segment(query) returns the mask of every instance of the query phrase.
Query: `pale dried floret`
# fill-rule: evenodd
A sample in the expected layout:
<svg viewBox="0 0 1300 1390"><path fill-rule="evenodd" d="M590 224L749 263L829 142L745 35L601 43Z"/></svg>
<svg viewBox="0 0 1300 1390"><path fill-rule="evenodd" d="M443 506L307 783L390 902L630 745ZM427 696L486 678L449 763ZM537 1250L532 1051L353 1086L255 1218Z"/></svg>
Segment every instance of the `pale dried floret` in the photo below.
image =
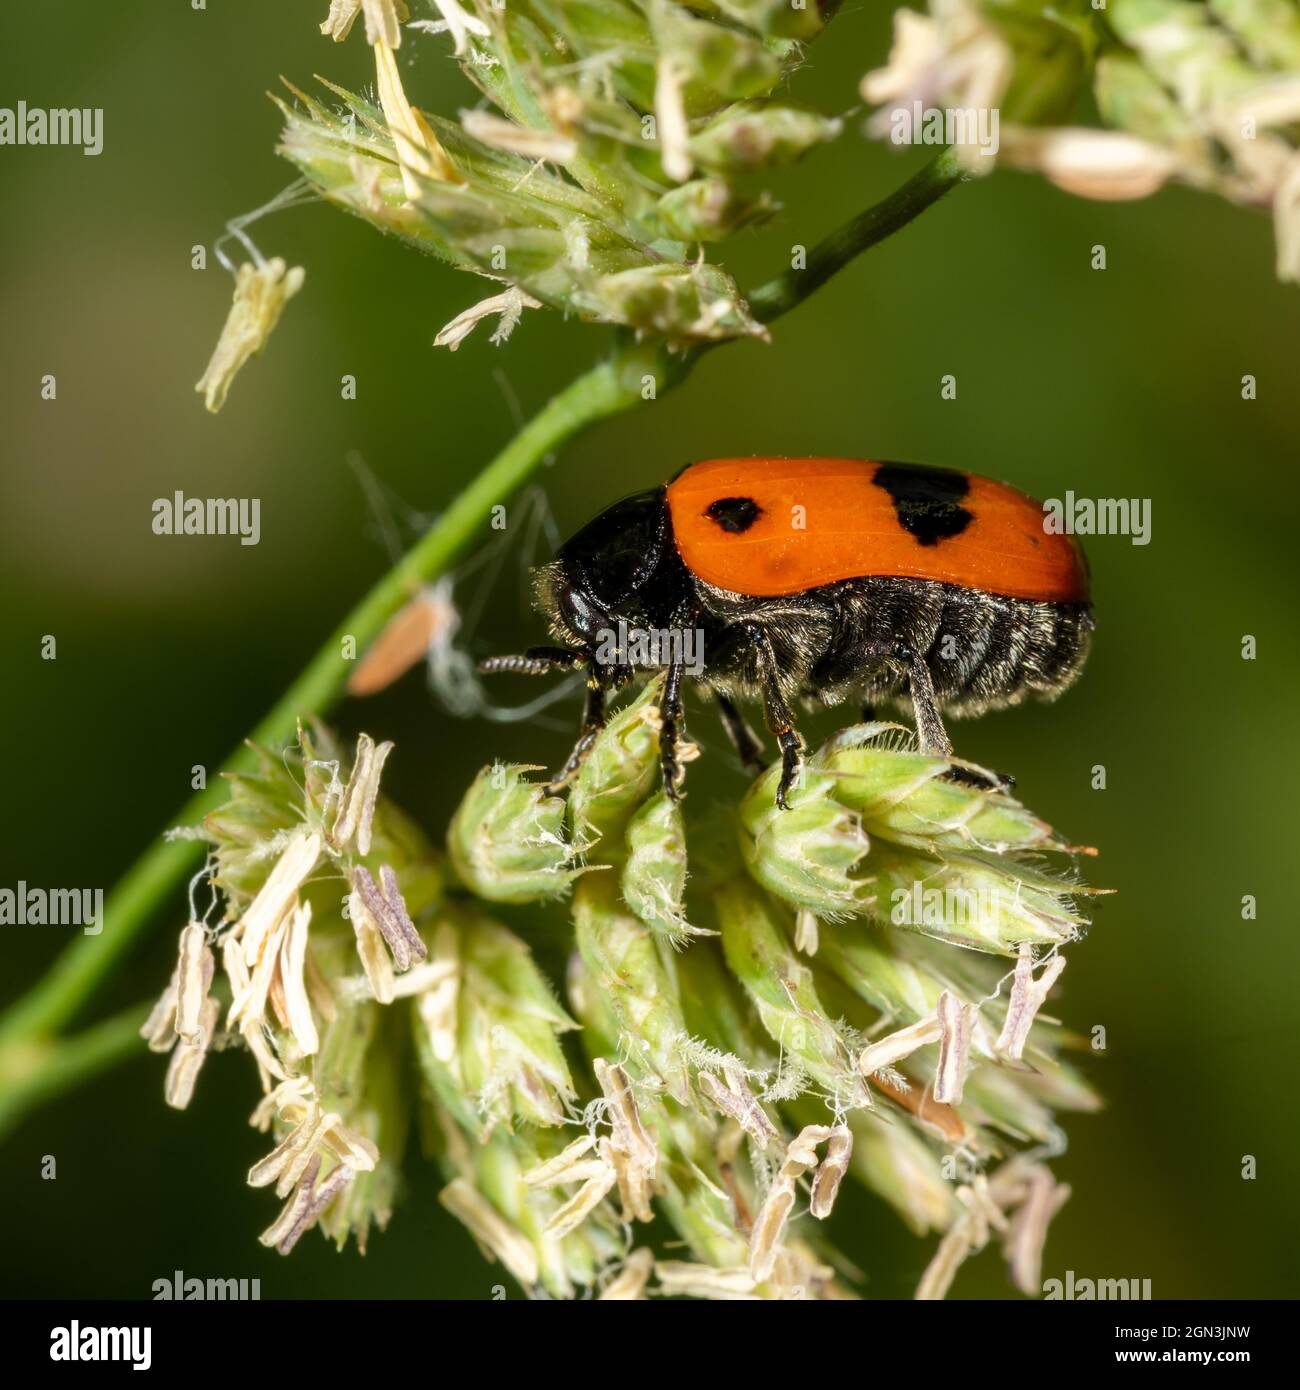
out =
<svg viewBox="0 0 1300 1390"><path fill-rule="evenodd" d="M629 1077L622 1066L597 1059L593 1067L606 1101L606 1109L611 1125L611 1135L601 1140L598 1146L602 1157L614 1171L623 1205L625 1220L651 1220L652 1214L651 1199L658 1174L659 1148L644 1126Z"/></svg>
<svg viewBox="0 0 1300 1390"><path fill-rule="evenodd" d="M618 1146L609 1137L602 1137L598 1142L598 1150L603 1164L618 1185L622 1209L622 1218L626 1223L636 1220L649 1221L653 1219L652 1200L657 1169L657 1152L651 1162Z"/></svg>
<svg viewBox="0 0 1300 1390"><path fill-rule="evenodd" d="M511 287L501 293L480 301L448 322L434 338L434 346L443 346L455 352L460 344L483 319L499 316L499 323L489 339L496 346L508 339L517 325L525 308L540 308L542 303L517 287Z"/></svg>
<svg viewBox="0 0 1300 1390"><path fill-rule="evenodd" d="M654 1268L653 1252L647 1247L639 1247L628 1255L620 1271L604 1288L598 1296L598 1301L644 1301L646 1297L645 1290L649 1277Z"/></svg>
<svg viewBox="0 0 1300 1390"><path fill-rule="evenodd" d="M261 938L259 955L249 972L247 982L242 991L233 997L227 1022L228 1026L243 1029L246 1024L260 1024L264 1019L272 985L278 971L280 950L287 931L288 923L298 906L295 901L285 918L278 921L268 934ZM248 964L246 951L244 963Z"/></svg>
<svg viewBox="0 0 1300 1390"><path fill-rule="evenodd" d="M173 1108L185 1109L192 1098L195 1085L216 1029L221 1008L217 1000L208 998L201 1007L199 1028L191 1038L178 1040L172 1053L165 1081L164 1094L166 1103Z"/></svg>
<svg viewBox="0 0 1300 1390"><path fill-rule="evenodd" d="M385 201L382 184L386 167L375 160L358 155L351 155L348 160L348 166L360 195L361 202L367 212L377 216L384 211ZM366 693L356 691L353 685L361 668L360 662L348 682L349 693Z"/></svg>
<svg viewBox="0 0 1300 1390"><path fill-rule="evenodd" d="M1034 1021L1050 990L1066 966L1065 957L1059 954L1049 957L1038 978L1034 978L1034 960L1031 946L1022 945L1015 968L1004 1024L996 1044L996 1051L1012 1060L1021 1060Z"/></svg>
<svg viewBox="0 0 1300 1390"><path fill-rule="evenodd" d="M322 1152L345 1163L354 1171L372 1171L378 1159L378 1151L371 1141L347 1128L338 1112L323 1111L315 1092L292 1088L280 1088L277 1093L279 1118L290 1126L289 1132L270 1154L252 1166L247 1179L249 1186L262 1187L275 1183L277 1195L283 1197L297 1184L314 1157Z"/></svg>
<svg viewBox="0 0 1300 1390"><path fill-rule="evenodd" d="M320 1155L312 1157L298 1180L293 1193L275 1223L258 1238L262 1244L274 1248L283 1255L290 1253L302 1235L316 1223L329 1205L353 1180L355 1173L346 1164L336 1167L318 1187L317 1182L322 1162Z"/></svg>
<svg viewBox="0 0 1300 1390"><path fill-rule="evenodd" d="M893 110L915 103L981 111L999 108L1015 70L1014 53L1000 30L972 0L933 0L929 17L903 8L894 13L894 40L886 67L869 72L861 82L862 97L871 104L889 103L873 117L871 131L879 136L889 132ZM972 170L987 171L994 161L980 158L981 145L959 140L955 147L963 164Z"/></svg>
<svg viewBox="0 0 1300 1390"><path fill-rule="evenodd" d="M394 980L394 998L401 998L427 994L441 989L449 980L454 982L458 969L455 960L422 961ZM369 997L368 983L358 982L363 987L357 997Z"/></svg>
<svg viewBox="0 0 1300 1390"><path fill-rule="evenodd" d="M755 1219L750 1239L749 1272L757 1283L764 1283L771 1274L776 1262L785 1228L795 1202L799 1178L818 1165L817 1147L831 1139L838 1129L822 1125L810 1125L804 1127L788 1146L781 1166ZM838 1187L838 1178L831 1178L831 1187ZM836 1156L847 1161L841 1148Z"/></svg>
<svg viewBox="0 0 1300 1390"><path fill-rule="evenodd" d="M764 1148L777 1137L776 1129L751 1091L745 1078L735 1067L724 1069L725 1084L712 1073L705 1071L699 1072L698 1083L701 1091L722 1111L736 1121L740 1127L760 1148Z"/></svg>
<svg viewBox="0 0 1300 1390"><path fill-rule="evenodd" d="M542 107L557 130L566 135L573 135L577 130L585 109L585 104L580 94L572 87L562 84L547 88L542 97Z"/></svg>
<svg viewBox="0 0 1300 1390"><path fill-rule="evenodd" d="M688 141L689 133L682 91L682 81L674 60L666 54L658 58L654 101L656 128L661 160L665 174L679 184L690 178L693 168Z"/></svg>
<svg viewBox="0 0 1300 1390"><path fill-rule="evenodd" d="M329 1128L339 1121L339 1116L333 1113L323 1114L314 1103L308 1111L271 1153L250 1168L247 1179L249 1186L260 1187L275 1184L276 1195L283 1198L295 1187L317 1152Z"/></svg>
<svg viewBox="0 0 1300 1390"><path fill-rule="evenodd" d="M1020 128L1003 132L999 161L1012 167L1037 170L1066 192L1095 200L1118 201L1141 199L1153 193L1178 172L1178 156L1158 145L1125 132L1075 128L1044 130Z"/></svg>
<svg viewBox="0 0 1300 1390"><path fill-rule="evenodd" d="M539 1267L538 1255L532 1243L463 1178L455 1178L441 1193L439 1199L443 1206L462 1222L488 1257L499 1260L522 1285L529 1288L537 1282Z"/></svg>
<svg viewBox="0 0 1300 1390"><path fill-rule="evenodd" d="M409 12L404 0L331 0L329 14L320 27L320 32L338 43L346 39L358 15L364 13L366 40L372 44L383 42L393 48L400 46L401 40L400 24L409 19Z"/></svg>
<svg viewBox="0 0 1300 1390"><path fill-rule="evenodd" d="M939 1052L933 1088L934 1100L940 1103L955 1105L962 1101L973 1025L978 1012L978 1006L964 1003L948 990L943 990L939 995L936 1012L940 1025Z"/></svg>
<svg viewBox="0 0 1300 1390"><path fill-rule="evenodd" d="M178 971L174 969L167 986L157 1000L140 1030L140 1036L146 1040L150 1051L158 1053L170 1051L176 1042L175 1022L177 1005Z"/></svg>
<svg viewBox="0 0 1300 1390"><path fill-rule="evenodd" d="M798 1241L791 1241L781 1248L771 1274L765 1284L769 1296L786 1301L802 1301L843 1296L834 1283L834 1270L824 1262L818 1259L809 1247Z"/></svg>
<svg viewBox="0 0 1300 1390"><path fill-rule="evenodd" d="M378 930L391 953L397 970L404 971L410 967L413 958L424 958L427 951L411 920L398 886L395 872L387 865L381 867L379 884L364 866L357 865L352 872L353 898L361 900L369 920Z"/></svg>
<svg viewBox="0 0 1300 1390"><path fill-rule="evenodd" d="M721 1268L698 1263L678 1261L656 1261L655 1270L661 1294L720 1300L746 1300L756 1298L755 1281L749 1270L743 1267Z"/></svg>
<svg viewBox="0 0 1300 1390"><path fill-rule="evenodd" d="M781 1170L796 1178L814 1167L818 1164L817 1148L831 1138L832 1127L823 1125L807 1125L789 1143Z"/></svg>
<svg viewBox="0 0 1300 1390"><path fill-rule="evenodd" d="M971 1232L963 1217L942 1237L934 1255L923 1274L914 1296L917 1301L938 1301L945 1297L959 1268L973 1250Z"/></svg>
<svg viewBox="0 0 1300 1390"><path fill-rule="evenodd" d="M595 1059L593 1070L607 1102L613 1141L616 1146L647 1161L657 1160L657 1147L643 1125L631 1083L626 1071L621 1065L608 1063L603 1059Z"/></svg>
<svg viewBox="0 0 1300 1390"><path fill-rule="evenodd" d="M399 970L406 971L414 959L425 959L428 951L415 927L400 888L396 872L391 865L383 864L380 868L379 887L386 911L381 920L381 929L385 928L384 933Z"/></svg>
<svg viewBox="0 0 1300 1390"><path fill-rule="evenodd" d="M570 136L555 131L522 126L486 111L465 109L461 114L461 124L468 134L487 145L529 159L548 161L563 164L575 158L578 148Z"/></svg>
<svg viewBox="0 0 1300 1390"><path fill-rule="evenodd" d="M215 969L215 957L207 944L206 929L201 923L191 922L182 931L180 936L177 971L175 1027L176 1036L184 1040L192 1040L198 1036L202 1026L202 1017Z"/></svg>
<svg viewBox="0 0 1300 1390"><path fill-rule="evenodd" d="M246 964L252 969L262 959L268 937L281 923L296 899L298 892L318 862L322 847L322 838L318 833L301 830L291 835L265 882L242 917L237 927Z"/></svg>
<svg viewBox="0 0 1300 1390"><path fill-rule="evenodd" d="M411 27L432 33L447 32L453 37L455 55L464 54L469 46L469 35L485 38L490 36L491 30L482 20L462 7L457 0L432 0L442 17L441 21L417 21Z"/></svg>
<svg viewBox="0 0 1300 1390"><path fill-rule="evenodd" d="M1038 1164L1030 1174L1027 1192L1015 1212L1004 1240L1004 1248L1013 1280L1021 1291L1029 1296L1041 1293L1041 1262L1048 1226L1052 1218L1070 1197L1071 1189L1067 1184L1058 1184L1048 1168Z"/></svg>
<svg viewBox="0 0 1300 1390"><path fill-rule="evenodd" d="M589 1160L585 1157L597 1146L594 1135L585 1134L569 1144L558 1154L534 1167L524 1174L523 1181L529 1187L544 1188L584 1180L592 1174L584 1170L589 1162L602 1162L598 1160Z"/></svg>
<svg viewBox="0 0 1300 1390"><path fill-rule="evenodd" d="M943 1299L964 1259L984 1247L992 1230L1000 1231L1013 1279L1022 1292L1032 1295L1040 1292L1041 1255L1050 1219L1069 1197L1070 1187L1057 1184L1049 1169L1030 1154L1015 1155L988 1177L979 1176L956 1190L963 1209L941 1241L918 1286L915 1298L922 1300Z"/></svg>
<svg viewBox="0 0 1300 1390"><path fill-rule="evenodd" d="M1006 1218L987 1179L978 1174L971 1183L959 1186L955 1192L962 1209L942 1239L919 1284L915 1296L919 1301L937 1301L945 1297L960 1266L972 1254L982 1249L989 1239L990 1228L1004 1232L1007 1228Z"/></svg>
<svg viewBox="0 0 1300 1390"><path fill-rule="evenodd" d="M444 923L435 933L433 939L433 956L428 965L442 967L442 974L433 984L418 996L417 1008L435 1058L444 1064L451 1063L456 1054L458 1030L458 1006L461 977L458 943L454 931Z"/></svg>
<svg viewBox="0 0 1300 1390"><path fill-rule="evenodd" d="M939 26L933 18L905 8L895 11L893 18L893 41L886 66L868 73L862 78L860 89L863 99L873 105L918 96L922 99L939 94L937 88L941 77L944 52Z"/></svg>
<svg viewBox="0 0 1300 1390"><path fill-rule="evenodd" d="M617 1178L616 1170L606 1164L600 1164L600 1170L587 1179L576 1194L555 1211L548 1221L545 1228L546 1234L556 1239L561 1239L582 1225L599 1204L615 1185Z"/></svg>
<svg viewBox="0 0 1300 1390"><path fill-rule="evenodd" d="M260 1100L248 1123L261 1132L268 1132L275 1118L282 1112L297 1112L312 1101L315 1094L314 1085L308 1076L297 1076L281 1081Z"/></svg>
<svg viewBox="0 0 1300 1390"><path fill-rule="evenodd" d="M775 1264L784 1230L795 1202L797 1191L794 1178L783 1171L776 1176L754 1221L750 1242L749 1273L755 1283L762 1283L769 1277Z"/></svg>
<svg viewBox="0 0 1300 1390"><path fill-rule="evenodd" d="M379 1151L374 1142L344 1125L335 1116L335 1122L324 1134L324 1146L331 1153L357 1171L372 1171L379 1160Z"/></svg>
<svg viewBox="0 0 1300 1390"><path fill-rule="evenodd" d="M394 144L405 191L409 200L419 199L421 192L421 178L451 182L455 177L455 171L442 147L422 114L412 106L406 96L391 45L379 41L374 45L378 93Z"/></svg>
<svg viewBox="0 0 1300 1390"><path fill-rule="evenodd" d="M278 321L284 306L301 288L306 272L300 267L288 268L284 260L277 257L257 265L245 261L237 270L233 303L210 361L195 389L204 395L207 409L215 413L221 409L233 379L252 356L261 351Z"/></svg>
<svg viewBox="0 0 1300 1390"><path fill-rule="evenodd" d="M853 1150L853 1135L847 1125L837 1124L832 1129L826 1143L826 1153L817 1168L813 1181L810 1203L810 1213L817 1219L824 1219L830 1215L843 1180L847 1173Z"/></svg>
<svg viewBox="0 0 1300 1390"><path fill-rule="evenodd" d="M868 1045L857 1058L858 1070L865 1076L870 1077L904 1059L922 1047L938 1041L942 1034L942 1025L937 1014L931 1014Z"/></svg>
<svg viewBox="0 0 1300 1390"><path fill-rule="evenodd" d="M283 1082L289 1079L288 1075L268 1040L262 1018L258 1016L241 1019L238 1030L258 1063L263 1088L269 1091L271 1079ZM223 968L231 986L232 998L240 998L250 987L249 971L244 961L242 947L236 935L228 934L222 946Z"/></svg>
<svg viewBox="0 0 1300 1390"><path fill-rule="evenodd" d="M1280 279L1300 282L1300 154L1288 160L1284 175L1279 179L1273 201L1274 225L1277 248L1277 273Z"/></svg>
<svg viewBox="0 0 1300 1390"><path fill-rule="evenodd" d="M351 774L343 792L330 836L335 849L344 850L355 837L357 852L364 857L370 853L374 811L383 767L394 745L390 740L376 746L369 735L363 733L359 738Z"/></svg>
<svg viewBox="0 0 1300 1390"><path fill-rule="evenodd" d="M349 915L353 926L358 955L374 998L383 1004L391 1003L394 997L394 968L380 926L371 912L364 895L355 887L349 898Z"/></svg>
<svg viewBox="0 0 1300 1390"><path fill-rule="evenodd" d="M294 1037L303 1056L315 1055L319 1047L319 1039L305 982L305 971L311 914L310 903L302 902L290 916L279 952L278 975L285 1014L285 1024Z"/></svg>

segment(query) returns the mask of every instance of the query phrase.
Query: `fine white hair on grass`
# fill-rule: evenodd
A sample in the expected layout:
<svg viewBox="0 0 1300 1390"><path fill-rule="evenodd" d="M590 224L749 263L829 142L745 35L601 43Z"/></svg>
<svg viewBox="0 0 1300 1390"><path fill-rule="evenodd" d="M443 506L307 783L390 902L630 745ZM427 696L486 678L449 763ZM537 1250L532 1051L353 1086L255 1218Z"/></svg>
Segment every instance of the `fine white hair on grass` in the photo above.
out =
<svg viewBox="0 0 1300 1390"><path fill-rule="evenodd" d="M525 595L529 567L543 539L553 551L559 539L542 489L530 488L520 498L509 538L503 531L459 569L414 592L408 604L394 616L362 656L349 682L350 694L377 694L423 658L430 689L448 714L461 719L481 718L497 723L534 722L549 706L570 698L581 677L569 676L522 705L498 705L489 698L461 635L472 636L508 556L516 559ZM396 564L403 552L403 531L418 533L426 529L431 518L412 509L380 482L360 454L353 450L346 459L357 478L390 561ZM480 569L484 572L464 610L456 604L457 585ZM509 409L518 410L506 381L499 379Z"/></svg>
<svg viewBox="0 0 1300 1390"><path fill-rule="evenodd" d="M319 196L304 177L293 181L262 206L227 222L225 232L213 245L213 253L218 262L233 276L237 268L221 248L227 241L236 240L243 246L255 266L260 268L266 264L265 258L247 232L247 228L266 216L297 207L319 204Z"/></svg>
<svg viewBox="0 0 1300 1390"><path fill-rule="evenodd" d="M212 877L216 864L215 851L209 850L202 867L191 878L188 885L189 921L201 923L206 929L212 914L220 904L220 896L212 881ZM202 916L198 914L196 904L196 890L200 881L206 882L209 890L210 901Z"/></svg>

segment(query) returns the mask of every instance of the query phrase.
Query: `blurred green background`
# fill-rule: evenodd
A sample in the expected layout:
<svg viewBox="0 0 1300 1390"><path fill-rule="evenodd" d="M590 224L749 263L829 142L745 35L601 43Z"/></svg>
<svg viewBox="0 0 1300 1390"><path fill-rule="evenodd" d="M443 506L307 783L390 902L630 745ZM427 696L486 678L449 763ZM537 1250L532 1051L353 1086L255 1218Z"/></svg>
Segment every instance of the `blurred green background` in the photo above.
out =
<svg viewBox="0 0 1300 1390"><path fill-rule="evenodd" d="M739 344L709 355L683 389L585 435L541 478L559 529L567 533L615 496L662 480L691 458L729 452L840 453L924 461L989 473L1042 496L1150 498L1152 543L1105 536L1089 543L1100 629L1088 672L1065 700L955 728L964 755L1015 773L1027 802L1078 841L1100 846L1093 881L1118 889L1071 960L1054 1010L1081 1030L1105 1025L1109 1049L1086 1063L1109 1108L1070 1121L1071 1151L1055 1166L1076 1191L1051 1230L1043 1277L1150 1278L1156 1297L1297 1296L1296 978L1300 954L1294 920L1297 290L1275 283L1268 219L1179 189L1133 205L1089 204L1009 172L961 189L777 326L773 345ZM106 148L93 160L72 149L0 148L0 593L4 667L2 884L111 884L187 798L192 764L215 768L389 562L347 454L356 449L392 500L408 541L539 405L605 347L605 331L530 313L504 349L480 332L454 355L430 347L436 329L486 291L326 207L293 211L256 225L259 247L307 268L306 287L216 419L192 392L230 302L225 271L190 269L191 249L291 181L273 150L280 121L265 95L280 75L368 82L360 38L336 47L316 34L326 1L142 0L128 7L49 0L5 7L0 22L0 105L103 106ZM405 1201L364 1259L310 1238L286 1261L256 1244L275 1208L242 1181L265 1142L246 1125L257 1082L236 1056L210 1060L189 1113L163 1108L161 1060L145 1054L27 1119L0 1145L5 1294L142 1296L176 1268L201 1277L261 1277L263 1296L486 1296L501 1280L436 1203L437 1173L413 1159ZM525 727L451 721L415 672L381 698L342 706L337 722L398 741L385 785L437 835L473 772L493 757L553 763L567 751L577 710L565 704ZM841 140L777 183L784 215L738 242L730 263L748 285L902 180L917 161L864 140L855 115ZM854 3L815 48L794 89L827 112L854 108L858 78L888 51L891 6ZM835 1213L838 1232L881 1296L907 1296L931 1253L875 1201L859 1194ZM153 536L150 504L173 492L262 498L262 544ZM475 653L538 641L514 545L468 638ZM469 103L445 40L416 38L402 54L412 100L440 111ZM171 967L180 900L87 1017L156 993ZM5 929L2 997L16 997L64 944L60 928ZM691 770L693 796L736 798L743 784L709 715L692 728L715 752ZM957 1296L1011 1295L1001 1261L990 1251L959 1275ZM477 569L458 592L468 606L485 580ZM957 375L958 399L939 400L942 374ZM39 399L43 374L57 375L58 401ZM38 658L45 633L58 636L58 661ZM358 399L340 400L342 374L358 377ZM1258 638L1258 660L1241 660L1242 634ZM1108 269L1089 268L1093 244L1107 246ZM1241 400L1244 373L1258 378L1258 400ZM1246 893L1257 895L1258 921L1241 920ZM57 1181L39 1178L45 1154L57 1157ZM1107 789L1091 790L1093 764L1106 765Z"/></svg>

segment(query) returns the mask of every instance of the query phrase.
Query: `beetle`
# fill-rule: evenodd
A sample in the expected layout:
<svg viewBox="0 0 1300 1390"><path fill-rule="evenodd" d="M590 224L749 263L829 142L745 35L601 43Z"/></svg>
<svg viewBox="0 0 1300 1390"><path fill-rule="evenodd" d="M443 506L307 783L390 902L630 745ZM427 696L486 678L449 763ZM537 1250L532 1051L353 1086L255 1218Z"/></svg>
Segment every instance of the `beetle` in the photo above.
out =
<svg viewBox="0 0 1300 1390"><path fill-rule="evenodd" d="M869 719L880 701L912 706L921 752L946 757L953 753L942 715L971 716L1036 698L1053 699L1073 683L1085 662L1094 625L1086 561L1075 539L1045 527L1043 505L1008 484L946 468L856 458L714 458L687 465L668 484L618 500L575 534L535 576L535 601L558 644L480 662L484 673L582 670L588 688L580 736L555 785L571 780L604 722L606 696L644 671L667 670L662 701L661 763L664 792L679 797L686 636L699 638L704 656L691 678L713 702L744 765L762 767L762 746L737 709L737 702L757 701L781 752L782 772L777 800L783 808L801 769L804 743L795 726L794 705L812 709L858 700Z"/></svg>

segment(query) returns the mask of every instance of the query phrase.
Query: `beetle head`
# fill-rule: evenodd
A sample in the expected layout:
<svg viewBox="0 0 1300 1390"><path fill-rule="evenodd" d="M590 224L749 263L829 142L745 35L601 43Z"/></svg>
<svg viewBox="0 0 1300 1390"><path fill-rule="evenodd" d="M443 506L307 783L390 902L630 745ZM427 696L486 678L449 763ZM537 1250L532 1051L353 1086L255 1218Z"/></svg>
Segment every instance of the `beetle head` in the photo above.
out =
<svg viewBox="0 0 1300 1390"><path fill-rule="evenodd" d="M609 640L621 621L628 627L669 627L680 609L689 579L675 548L663 487L627 497L599 514L559 549L556 560L538 571L537 603L558 639L593 656Z"/></svg>

